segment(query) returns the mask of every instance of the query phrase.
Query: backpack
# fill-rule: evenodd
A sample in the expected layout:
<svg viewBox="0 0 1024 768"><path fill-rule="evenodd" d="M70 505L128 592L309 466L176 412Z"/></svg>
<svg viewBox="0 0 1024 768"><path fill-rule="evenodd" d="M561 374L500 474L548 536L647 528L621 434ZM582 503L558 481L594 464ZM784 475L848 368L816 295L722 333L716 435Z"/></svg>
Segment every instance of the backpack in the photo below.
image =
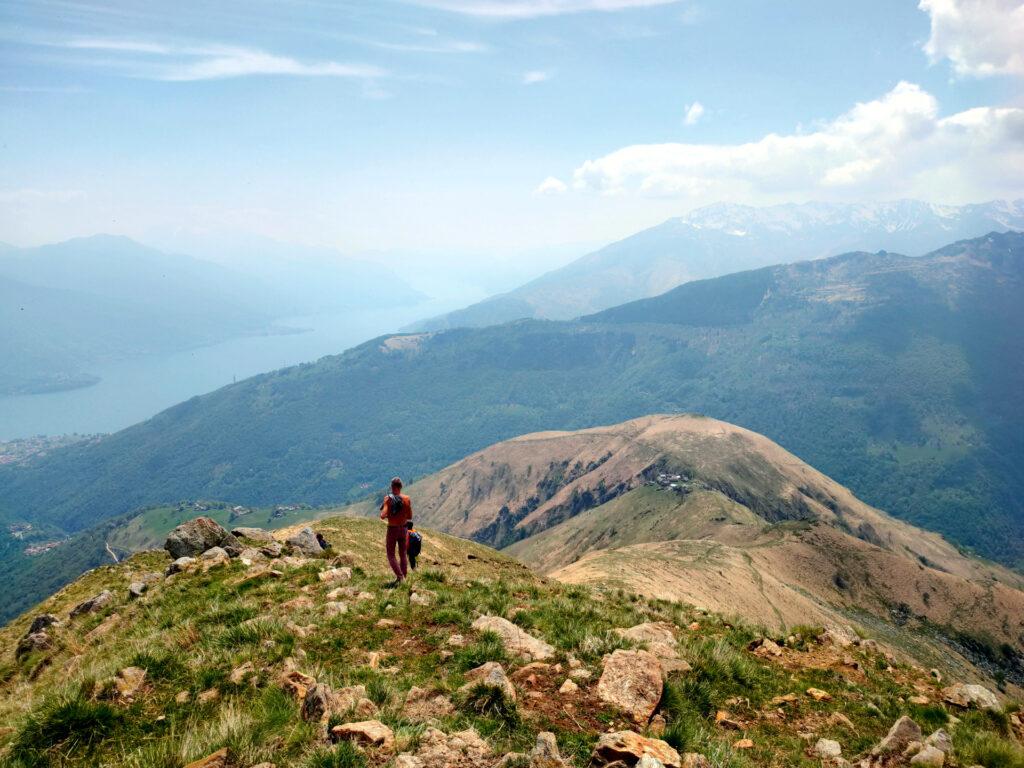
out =
<svg viewBox="0 0 1024 768"><path fill-rule="evenodd" d="M388 494L387 498L390 500L388 514L389 518L400 516L403 510L404 504L403 500L399 494Z"/></svg>
<svg viewBox="0 0 1024 768"><path fill-rule="evenodd" d="M408 555L413 558L417 557L420 554L422 545L422 538L421 534L415 531L410 531L408 538Z"/></svg>

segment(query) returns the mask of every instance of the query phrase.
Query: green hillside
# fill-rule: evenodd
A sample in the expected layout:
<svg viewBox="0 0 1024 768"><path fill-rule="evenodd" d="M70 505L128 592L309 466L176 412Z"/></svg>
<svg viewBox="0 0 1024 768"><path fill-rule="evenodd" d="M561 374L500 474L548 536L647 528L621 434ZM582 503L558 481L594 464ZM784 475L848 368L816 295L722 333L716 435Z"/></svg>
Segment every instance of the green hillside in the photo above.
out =
<svg viewBox="0 0 1024 768"><path fill-rule="evenodd" d="M135 508L185 498L220 498L251 506L300 501L316 505L354 499L381 488L392 473L418 477L496 441L531 431L612 423L649 413L699 412L758 431L849 487L863 500L1018 568L1024 561L1024 334L1024 235L990 235L914 259L891 254L854 254L688 284L656 299L635 303L574 323L527 321L494 327L378 339L338 356L250 379L181 404L89 447L70 446L31 465L0 468L0 511L13 520L31 518L71 532Z"/></svg>
<svg viewBox="0 0 1024 768"><path fill-rule="evenodd" d="M317 557L214 561L165 578L168 556L152 551L90 572L0 632L0 764L6 768L46 767L175 768L219 754L203 767L242 768L271 763L279 768L367 768L389 764L483 768L499 763L524 768L584 768L609 731L632 732L674 768L681 764L729 768L819 765L815 739L831 739L850 758L870 752L899 716L911 716L926 735L945 727L949 764L1020 768L1024 763L1015 703L990 711L947 704L947 684L867 641L843 645L812 627L797 627L775 647L758 628L678 604L543 581L517 562L475 543L431 533L412 585L386 591L378 522L331 518L319 525L335 552ZM646 682L633 693L631 715L621 711L625 699L601 682L613 662ZM373 722L384 742L375 747L343 739L350 721ZM16 653L34 617L46 611L57 620L30 649ZM72 617L71 609L107 589L110 601ZM558 755L531 753L542 731L552 734ZM495 623L536 645L513 644L488 627ZM128 582L145 580L149 587L139 599L128 598ZM483 681L475 670L487 662L501 666ZM534 648L539 661L520 655L520 648Z"/></svg>

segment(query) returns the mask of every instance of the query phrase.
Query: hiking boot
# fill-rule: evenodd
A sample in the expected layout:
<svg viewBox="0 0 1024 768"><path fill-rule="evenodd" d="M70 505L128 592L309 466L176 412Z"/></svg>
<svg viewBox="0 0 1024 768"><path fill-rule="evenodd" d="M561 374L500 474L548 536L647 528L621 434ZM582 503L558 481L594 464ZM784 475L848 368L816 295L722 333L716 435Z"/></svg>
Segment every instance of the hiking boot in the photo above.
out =
<svg viewBox="0 0 1024 768"><path fill-rule="evenodd" d="M384 586L384 589L392 590L400 586L402 582L398 579L397 579L389 583Z"/></svg>

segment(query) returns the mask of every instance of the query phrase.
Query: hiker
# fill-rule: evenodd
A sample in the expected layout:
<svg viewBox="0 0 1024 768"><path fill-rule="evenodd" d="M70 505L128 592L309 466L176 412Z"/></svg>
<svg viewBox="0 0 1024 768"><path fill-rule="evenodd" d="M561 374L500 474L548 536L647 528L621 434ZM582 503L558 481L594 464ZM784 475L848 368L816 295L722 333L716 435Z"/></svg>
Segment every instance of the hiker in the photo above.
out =
<svg viewBox="0 0 1024 768"><path fill-rule="evenodd" d="M324 551L331 549L331 544L329 543L321 532L316 532L315 535L318 542L321 547Z"/></svg>
<svg viewBox="0 0 1024 768"><path fill-rule="evenodd" d="M408 534L407 524L412 520L412 509L410 497L401 493L403 483L399 477L394 477L391 482L391 491L384 499L381 505L381 519L386 520L388 525L385 544L388 561L396 577L395 581L390 587L398 586L407 576L408 568L407 554Z"/></svg>
<svg viewBox="0 0 1024 768"><path fill-rule="evenodd" d="M422 543L422 537L420 533L415 530L413 521L409 520L406 525L407 527L407 553L410 567L414 570L416 569L416 560L421 551Z"/></svg>

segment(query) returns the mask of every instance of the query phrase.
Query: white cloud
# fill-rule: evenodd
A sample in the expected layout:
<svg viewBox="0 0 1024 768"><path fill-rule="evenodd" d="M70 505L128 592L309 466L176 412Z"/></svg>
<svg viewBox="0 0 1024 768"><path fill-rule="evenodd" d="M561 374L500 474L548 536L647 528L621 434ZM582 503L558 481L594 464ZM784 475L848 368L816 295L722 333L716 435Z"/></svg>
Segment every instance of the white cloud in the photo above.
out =
<svg viewBox="0 0 1024 768"><path fill-rule="evenodd" d="M676 197L697 201L722 198L766 202L788 199L860 197L874 195L961 199L1024 193L1024 108L981 107L940 118L937 99L916 85L903 82L879 99L858 105L807 133L771 134L743 144L653 144L628 146L582 164L574 172L573 187L584 190Z"/></svg>
<svg viewBox="0 0 1024 768"><path fill-rule="evenodd" d="M140 40L80 38L63 43L64 47L86 50L95 50L118 54L140 54L146 57L144 61L129 59L124 62L138 78L170 81L196 81L262 75L374 79L387 76L385 69L372 65L331 61L307 62L253 48L218 44L196 45L171 45Z"/></svg>
<svg viewBox="0 0 1024 768"><path fill-rule="evenodd" d="M998 74L1024 75L1024 3L1019 0L920 0L919 7L931 16L931 33L924 49L933 62L949 59L958 75L987 76Z"/></svg>
<svg viewBox="0 0 1024 768"><path fill-rule="evenodd" d="M552 195L565 193L568 189L567 184L556 177L550 176L540 183L536 189L534 194L545 195Z"/></svg>
<svg viewBox="0 0 1024 768"><path fill-rule="evenodd" d="M521 80L522 84L526 85L530 85L544 82L550 79L550 75L548 72L540 70L533 70L523 73Z"/></svg>
<svg viewBox="0 0 1024 768"><path fill-rule="evenodd" d="M410 0L416 4L467 15L501 19L523 19L589 12L612 12L678 3L682 0Z"/></svg>
<svg viewBox="0 0 1024 768"><path fill-rule="evenodd" d="M695 125L705 113L705 108L698 100L687 106L687 108L684 119L685 125L690 126Z"/></svg>

